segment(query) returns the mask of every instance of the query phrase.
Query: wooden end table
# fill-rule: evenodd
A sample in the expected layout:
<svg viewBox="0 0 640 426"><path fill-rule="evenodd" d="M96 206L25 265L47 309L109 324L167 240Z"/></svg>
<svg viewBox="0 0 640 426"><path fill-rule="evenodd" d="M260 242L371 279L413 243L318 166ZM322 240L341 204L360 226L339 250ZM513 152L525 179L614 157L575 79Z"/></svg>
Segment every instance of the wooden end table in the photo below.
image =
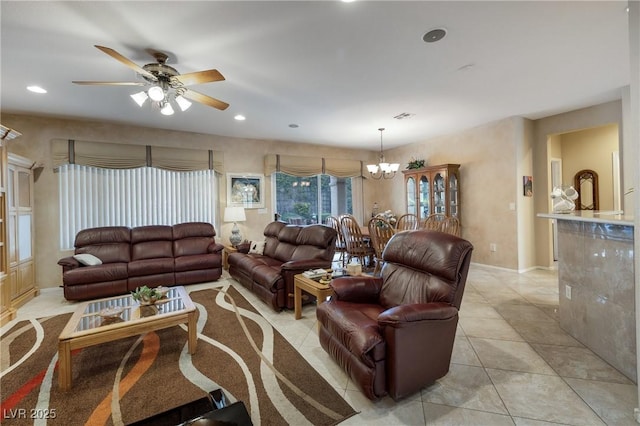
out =
<svg viewBox="0 0 640 426"><path fill-rule="evenodd" d="M222 254L222 261L224 270L228 270L229 268L228 258L229 254L234 253L238 251L237 248L234 247L230 245L224 245L223 251Z"/></svg>
<svg viewBox="0 0 640 426"><path fill-rule="evenodd" d="M59 336L59 369L58 374L59 388L64 391L71 389L72 377L71 351L79 348L83 348L178 325L187 322L188 334L188 348L190 355L195 353L197 342L197 327L198 311L183 286L171 287L165 299L155 305L149 306L142 306L133 300L131 294L85 302L79 305ZM122 308L122 313L118 316L111 318L104 318L99 314L104 308Z"/></svg>
<svg viewBox="0 0 640 426"><path fill-rule="evenodd" d="M322 284L301 274L294 275L294 305L295 319L297 320L301 318L302 304L302 291L308 292L316 297L318 304L324 303L328 297L333 294L332 288L327 284Z"/></svg>

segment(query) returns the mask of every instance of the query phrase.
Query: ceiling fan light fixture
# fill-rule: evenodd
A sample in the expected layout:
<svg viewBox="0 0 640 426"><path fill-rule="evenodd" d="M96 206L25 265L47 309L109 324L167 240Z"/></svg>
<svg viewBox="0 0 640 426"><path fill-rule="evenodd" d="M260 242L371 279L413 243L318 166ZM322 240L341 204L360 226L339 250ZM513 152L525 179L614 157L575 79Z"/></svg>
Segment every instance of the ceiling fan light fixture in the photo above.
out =
<svg viewBox="0 0 640 426"><path fill-rule="evenodd" d="M168 116L169 115L173 115L174 113L174 111L172 107L169 102L165 102L163 106L161 108L160 112L164 115Z"/></svg>
<svg viewBox="0 0 640 426"><path fill-rule="evenodd" d="M183 113L185 111L193 104L181 95L180 95L175 98L176 102L180 108Z"/></svg>
<svg viewBox="0 0 640 426"><path fill-rule="evenodd" d="M148 98L147 92L141 91L130 95L133 100L134 100L141 108Z"/></svg>
<svg viewBox="0 0 640 426"><path fill-rule="evenodd" d="M160 86L152 86L148 91L148 96L154 101L158 102L163 100L165 96L164 91Z"/></svg>

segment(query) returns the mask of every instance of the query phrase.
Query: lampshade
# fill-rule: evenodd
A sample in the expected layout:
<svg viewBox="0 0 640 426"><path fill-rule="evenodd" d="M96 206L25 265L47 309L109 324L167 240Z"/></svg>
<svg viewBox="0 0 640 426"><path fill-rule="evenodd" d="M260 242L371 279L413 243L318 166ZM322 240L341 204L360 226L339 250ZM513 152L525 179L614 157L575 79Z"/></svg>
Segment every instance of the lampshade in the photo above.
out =
<svg viewBox="0 0 640 426"><path fill-rule="evenodd" d="M187 109L193 104L181 95L180 95L176 97L175 96L175 100L178 105L183 112L187 110Z"/></svg>
<svg viewBox="0 0 640 426"><path fill-rule="evenodd" d="M169 101L165 102L161 109L161 113L164 115L170 115L174 114L174 111L169 102L167 102Z"/></svg>
<svg viewBox="0 0 640 426"><path fill-rule="evenodd" d="M148 98L147 92L141 91L140 92L130 95L135 102L141 107L142 107L145 102Z"/></svg>
<svg viewBox="0 0 640 426"><path fill-rule="evenodd" d="M163 89L159 86L152 86L148 91L148 96L154 101L162 101L164 98L164 93Z"/></svg>
<svg viewBox="0 0 640 426"><path fill-rule="evenodd" d="M245 211L244 207L225 207L224 216L224 222L239 222L246 221Z"/></svg>

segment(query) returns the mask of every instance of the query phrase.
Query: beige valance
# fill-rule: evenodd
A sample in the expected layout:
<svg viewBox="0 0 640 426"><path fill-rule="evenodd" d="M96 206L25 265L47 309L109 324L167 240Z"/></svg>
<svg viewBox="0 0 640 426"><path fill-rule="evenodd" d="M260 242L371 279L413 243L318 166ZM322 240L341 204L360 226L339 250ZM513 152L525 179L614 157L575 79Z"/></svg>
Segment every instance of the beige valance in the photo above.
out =
<svg viewBox="0 0 640 426"><path fill-rule="evenodd" d="M219 173L224 173L223 153L219 151L125 144L71 140L55 139L50 142L54 168L64 164L76 164L97 167L119 169L143 167L147 166L176 171L188 171L212 169Z"/></svg>
<svg viewBox="0 0 640 426"><path fill-rule="evenodd" d="M267 154L264 159L265 175L270 175L275 172L280 172L295 176L306 177L322 174L328 174L337 177L355 177L362 176L362 162L358 160L334 159L328 158L292 156L276 154Z"/></svg>

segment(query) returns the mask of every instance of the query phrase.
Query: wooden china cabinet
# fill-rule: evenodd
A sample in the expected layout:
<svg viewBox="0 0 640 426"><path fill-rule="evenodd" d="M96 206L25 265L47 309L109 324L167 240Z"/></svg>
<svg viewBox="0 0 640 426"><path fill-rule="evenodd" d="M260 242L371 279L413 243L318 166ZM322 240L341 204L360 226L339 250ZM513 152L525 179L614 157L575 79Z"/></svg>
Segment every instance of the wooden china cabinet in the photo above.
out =
<svg viewBox="0 0 640 426"><path fill-rule="evenodd" d="M7 163L7 142L20 136L19 132L1 125L0 126L0 327L15 317L16 312L12 305L12 298L11 283L9 279L9 270L8 251L9 245L8 241L7 224L8 220L7 183L8 170Z"/></svg>
<svg viewBox="0 0 640 426"><path fill-rule="evenodd" d="M460 189L459 164L442 164L444 165L431 166L419 169L403 170L405 184L406 204L406 212L417 215L420 222L430 215L436 213L456 217L460 220Z"/></svg>
<svg viewBox="0 0 640 426"><path fill-rule="evenodd" d="M34 237L34 180L33 161L21 156L9 153L7 157L7 232L8 246L7 251L9 280L11 288L12 308L16 309L40 293L35 284Z"/></svg>

